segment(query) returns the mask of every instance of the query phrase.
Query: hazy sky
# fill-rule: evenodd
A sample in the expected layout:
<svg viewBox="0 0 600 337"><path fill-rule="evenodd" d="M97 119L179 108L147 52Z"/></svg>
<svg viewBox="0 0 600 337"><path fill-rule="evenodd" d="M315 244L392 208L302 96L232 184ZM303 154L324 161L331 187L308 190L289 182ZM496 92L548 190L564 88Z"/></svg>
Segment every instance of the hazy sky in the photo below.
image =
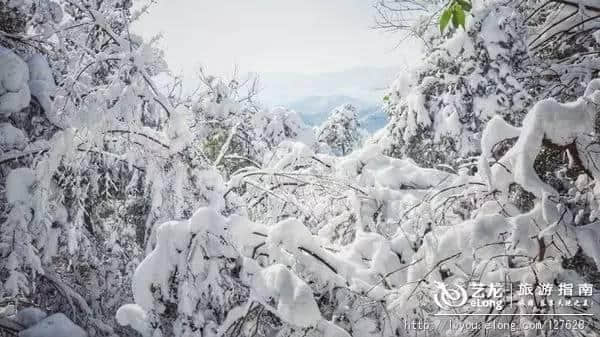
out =
<svg viewBox="0 0 600 337"><path fill-rule="evenodd" d="M283 72L304 73L316 73L338 71L359 66L386 66L403 64L417 55L414 47L395 48L399 37L370 29L373 24L372 0L161 0L136 26L136 31L146 37L159 33L164 33L163 47L171 69L178 73L182 71L187 75L193 74L199 65L205 66L209 73L223 75L231 73L236 64L242 72L275 73Z"/></svg>

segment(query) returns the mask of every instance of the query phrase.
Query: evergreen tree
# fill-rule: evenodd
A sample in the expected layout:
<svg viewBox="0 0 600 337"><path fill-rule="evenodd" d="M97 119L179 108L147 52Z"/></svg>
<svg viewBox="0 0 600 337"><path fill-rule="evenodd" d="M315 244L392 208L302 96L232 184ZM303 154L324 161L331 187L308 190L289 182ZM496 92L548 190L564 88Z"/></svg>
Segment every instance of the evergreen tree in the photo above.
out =
<svg viewBox="0 0 600 337"><path fill-rule="evenodd" d="M328 118L317 130L317 137L318 141L327 144L333 153L340 156L346 155L353 151L360 143L362 138L360 126L358 119L358 112L357 108L350 104L346 104L334 109L330 114Z"/></svg>

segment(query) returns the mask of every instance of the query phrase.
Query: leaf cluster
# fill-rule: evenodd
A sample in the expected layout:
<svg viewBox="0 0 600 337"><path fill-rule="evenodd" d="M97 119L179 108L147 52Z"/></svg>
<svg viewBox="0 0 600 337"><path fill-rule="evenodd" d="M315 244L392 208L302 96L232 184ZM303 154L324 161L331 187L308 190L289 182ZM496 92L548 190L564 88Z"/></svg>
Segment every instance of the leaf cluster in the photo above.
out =
<svg viewBox="0 0 600 337"><path fill-rule="evenodd" d="M439 19L440 32L443 33L451 21L455 29L461 27L465 29L466 14L472 10L472 3L468 0L451 0L448 4L443 11Z"/></svg>

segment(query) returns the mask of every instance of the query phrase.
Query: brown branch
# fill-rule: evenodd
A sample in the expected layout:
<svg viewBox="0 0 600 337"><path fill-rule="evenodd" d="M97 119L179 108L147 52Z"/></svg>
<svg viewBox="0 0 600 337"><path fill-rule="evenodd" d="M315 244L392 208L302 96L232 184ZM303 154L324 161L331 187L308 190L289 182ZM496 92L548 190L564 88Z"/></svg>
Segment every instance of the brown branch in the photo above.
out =
<svg viewBox="0 0 600 337"><path fill-rule="evenodd" d="M545 7L550 4L554 2L554 0L549 0L537 8L526 18L525 17L524 23L526 23L530 19L537 13Z"/></svg>
<svg viewBox="0 0 600 337"><path fill-rule="evenodd" d="M531 46L537 41L544 36L544 34L574 16L579 12L578 10L574 10L574 11L557 21L547 27L546 29L539 33L537 37L527 45ZM545 40L541 43L539 44L541 45L549 39ZM534 48L534 49L538 47L539 47L539 45Z"/></svg>
<svg viewBox="0 0 600 337"><path fill-rule="evenodd" d="M541 238L537 238L538 243L539 247L538 261L543 261L545 256L546 249L546 245L543 237Z"/></svg>
<svg viewBox="0 0 600 337"><path fill-rule="evenodd" d="M408 268L422 261L423 259L424 258L420 258L408 264L403 266L387 273L388 274L383 275L381 280L370 288L365 294L367 295L380 284L384 282L387 278L395 273L399 272Z"/></svg>
<svg viewBox="0 0 600 337"><path fill-rule="evenodd" d="M325 265L332 271L336 274L338 274L338 273L335 267L334 267L322 257L308 249L304 247L301 246L297 248L302 252L306 253ZM251 234L267 238L269 236L267 235L256 231ZM263 245L260 245L256 247L258 248Z"/></svg>
<svg viewBox="0 0 600 337"><path fill-rule="evenodd" d="M600 18L600 14L586 19L581 21L580 22L569 27L564 30L555 33L535 46L530 49L538 49L542 46L556 37L560 37L568 33L573 29L586 23ZM565 20L561 20L561 22L563 21Z"/></svg>
<svg viewBox="0 0 600 337"><path fill-rule="evenodd" d="M136 165L132 164L126 160L118 157L118 156L111 153L98 151L91 149L77 148L76 151L103 156L109 156L114 159L126 165L143 172L145 171L145 169ZM51 150L47 148L46 149L42 149L16 154L13 156L9 156L5 158L0 158L0 165L17 160L30 156L38 154L43 154Z"/></svg>
<svg viewBox="0 0 600 337"><path fill-rule="evenodd" d="M15 334L25 329L25 327L14 321L6 318L0 317L0 331L2 330L7 331L13 334Z"/></svg>
<svg viewBox="0 0 600 337"><path fill-rule="evenodd" d="M134 131L126 130L107 130L106 133L114 133L129 134L133 134L147 139L161 146L166 149L170 149L170 147L157 139L147 135L146 134Z"/></svg>
<svg viewBox="0 0 600 337"><path fill-rule="evenodd" d="M406 300L407 302L412 297L421 283L426 282L427 277L437 269L441 264L459 256L463 253L459 252L450 256L440 260L422 277L417 283L414 288L409 295Z"/></svg>
<svg viewBox="0 0 600 337"><path fill-rule="evenodd" d="M325 265L332 271L336 274L338 274L337 270L330 264L321 257L315 253L311 251L306 248L302 247L298 247L299 250L304 252L308 254L319 261Z"/></svg>
<svg viewBox="0 0 600 337"><path fill-rule="evenodd" d="M552 0L553 2L562 4L574 7L578 7L578 8L582 5L577 2L566 0ZM589 5L585 5L582 7L588 10L596 12L600 12L600 7Z"/></svg>
<svg viewBox="0 0 600 337"><path fill-rule="evenodd" d="M18 154L16 154L13 156L8 156L4 158L0 158L0 165L9 162L23 158L37 154L42 154L50 150L47 148L45 149L41 149Z"/></svg>
<svg viewBox="0 0 600 337"><path fill-rule="evenodd" d="M588 177L593 178L592 173L585 167L577 149L577 138L570 143L566 145L560 145L553 143L548 139L544 138L542 142L542 146L550 149L555 150L562 152L564 151L568 151L572 159L573 159L574 169L583 171Z"/></svg>
<svg viewBox="0 0 600 337"><path fill-rule="evenodd" d="M87 315L91 315L92 311L84 298L78 293L65 283L56 275L51 271L46 269L42 276L54 284L61 294L66 297L72 307L74 303Z"/></svg>

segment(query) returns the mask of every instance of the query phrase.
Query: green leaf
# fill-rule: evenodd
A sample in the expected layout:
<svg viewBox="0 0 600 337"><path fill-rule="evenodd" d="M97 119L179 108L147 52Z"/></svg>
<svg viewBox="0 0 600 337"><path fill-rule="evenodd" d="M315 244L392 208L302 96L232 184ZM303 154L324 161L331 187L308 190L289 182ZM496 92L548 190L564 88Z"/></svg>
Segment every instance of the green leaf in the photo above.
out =
<svg viewBox="0 0 600 337"><path fill-rule="evenodd" d="M464 0L456 0L457 2L462 8L465 12L469 12L472 8L472 4L468 1Z"/></svg>
<svg viewBox="0 0 600 337"><path fill-rule="evenodd" d="M453 7L453 13L452 18L453 26L457 28L461 26L465 29L465 21L466 17L465 13L463 9L460 5L456 5L454 6Z"/></svg>
<svg viewBox="0 0 600 337"><path fill-rule="evenodd" d="M383 101L387 102L388 100L389 102L389 95L385 95L383 98Z"/></svg>
<svg viewBox="0 0 600 337"><path fill-rule="evenodd" d="M452 16L453 10L452 12L451 8L448 8L444 10L440 18L439 22L440 28L440 32L443 33L449 22Z"/></svg>

